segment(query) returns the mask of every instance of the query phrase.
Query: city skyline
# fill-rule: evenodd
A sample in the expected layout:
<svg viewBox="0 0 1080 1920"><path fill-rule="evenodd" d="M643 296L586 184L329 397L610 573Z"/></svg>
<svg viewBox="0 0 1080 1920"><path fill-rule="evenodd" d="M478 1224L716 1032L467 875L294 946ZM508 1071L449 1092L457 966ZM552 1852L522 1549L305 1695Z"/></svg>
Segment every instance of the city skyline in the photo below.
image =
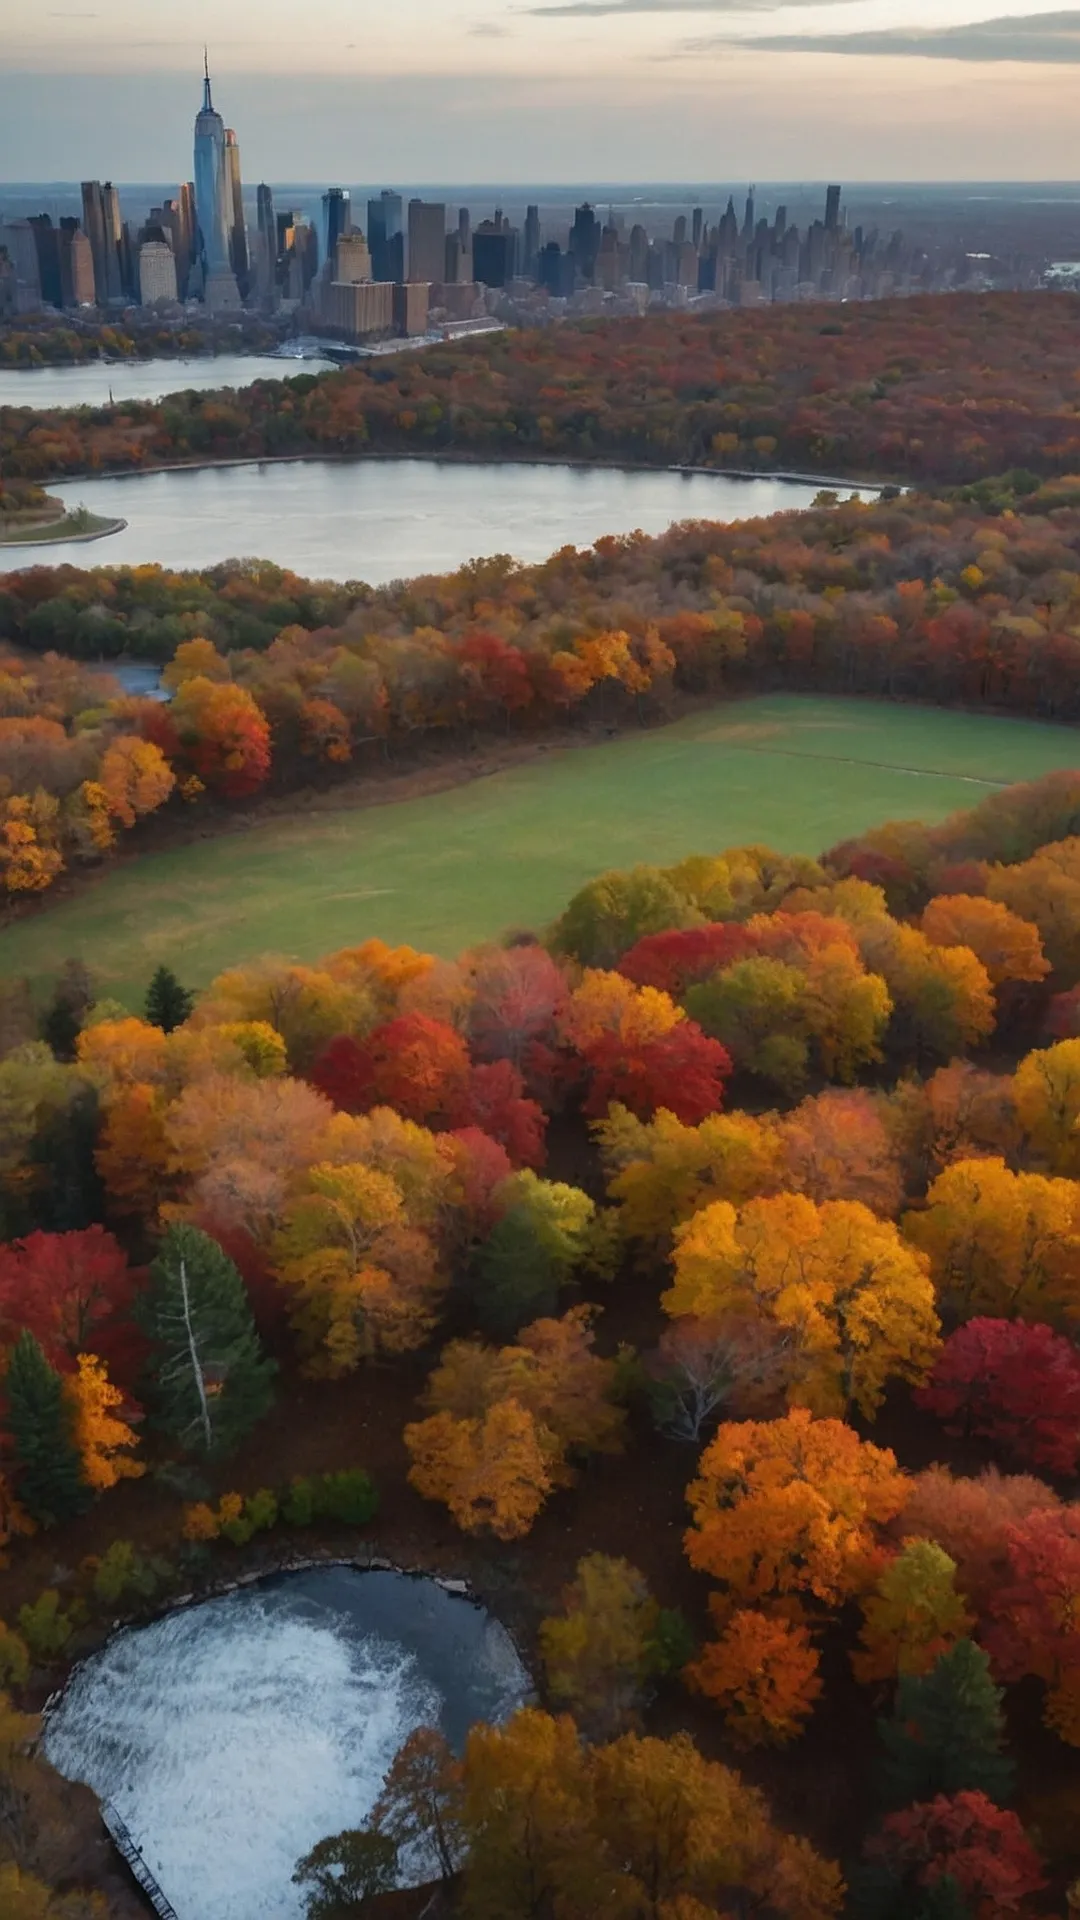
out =
<svg viewBox="0 0 1080 1920"><path fill-rule="evenodd" d="M815 175L861 180L1059 179L1076 171L1071 139L1072 68L1080 58L1080 12L1048 13L1044 0L1014 0L1007 18L988 0L681 0L479 0L458 10L439 0L409 0L360 27L345 0L316 0L298 45L293 15L278 1L237 0L223 36L220 14L163 0L149 24L134 0L38 11L26 0L9 0L0 29L0 180L80 177L90 136L109 141L98 167L118 179L158 178L173 171L162 155L190 121L188 81L208 39L215 82L229 89L230 117L243 120L247 171L267 178L393 177L404 184L450 177L488 183L800 177L812 152Z"/></svg>

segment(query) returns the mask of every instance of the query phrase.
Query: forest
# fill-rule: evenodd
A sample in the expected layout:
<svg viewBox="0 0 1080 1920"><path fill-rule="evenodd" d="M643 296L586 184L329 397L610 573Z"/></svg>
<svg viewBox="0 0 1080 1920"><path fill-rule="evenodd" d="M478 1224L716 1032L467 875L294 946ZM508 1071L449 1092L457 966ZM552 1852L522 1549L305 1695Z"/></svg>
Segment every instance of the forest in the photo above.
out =
<svg viewBox="0 0 1080 1920"><path fill-rule="evenodd" d="M418 753L460 758L478 740L530 739L574 727L586 738L620 726L660 722L687 704L777 688L909 699L1072 722L1080 715L1080 481L1027 483L1015 476L946 499L918 493L870 504L853 501L736 525L690 522L657 537L612 537L525 568L504 557L471 563L454 574L375 589L303 581L266 562L234 562L200 573L169 574L160 568L35 567L0 577L0 896L23 903L47 891L61 874L95 866L123 845L148 845L166 822L180 831L213 831L236 803L360 776L374 782ZM163 663L169 703L124 695L102 665L123 653Z"/></svg>
<svg viewBox="0 0 1080 1920"><path fill-rule="evenodd" d="M0 462L7 477L40 480L239 457L424 453L489 459L534 458L760 470L788 469L901 482L971 482L1017 467L1048 477L1080 470L1074 296L1040 293L918 297L837 307L788 305L679 318L664 314L633 321L594 321L539 330L511 330L330 373L256 382L241 390L176 393L159 402L52 411L0 406Z"/></svg>
<svg viewBox="0 0 1080 1920"><path fill-rule="evenodd" d="M165 323L151 313L133 308L112 322L90 322L80 316L77 324L69 324L57 315L23 315L0 326L0 370L130 361L158 358L181 358L225 352L272 352L282 336L280 327L250 313L221 320L198 319L179 327Z"/></svg>
<svg viewBox="0 0 1080 1920"><path fill-rule="evenodd" d="M366 1828L328 1837L297 1868L312 1916L378 1911L401 1848L422 1834L436 1847L451 1910L468 1918L983 1920L1059 1915L1080 1871L1080 835L1080 773L1001 790L934 828L897 822L809 859L750 845L597 876L550 925L443 960L369 939L306 967L271 957L225 971L199 996L159 968L140 1017L97 997L88 968L71 960L45 1004L26 981L7 980L0 1005L0 1335L4 1356L0 1680L0 1886L6 1913L76 1920L124 1911L79 1819L57 1819L64 1787L31 1750L42 1694L119 1617L138 1617L305 1540L329 1551L349 1539L491 1582L530 1655L542 1697L501 1728L475 1727L460 1755L423 1728L401 1749Z"/></svg>

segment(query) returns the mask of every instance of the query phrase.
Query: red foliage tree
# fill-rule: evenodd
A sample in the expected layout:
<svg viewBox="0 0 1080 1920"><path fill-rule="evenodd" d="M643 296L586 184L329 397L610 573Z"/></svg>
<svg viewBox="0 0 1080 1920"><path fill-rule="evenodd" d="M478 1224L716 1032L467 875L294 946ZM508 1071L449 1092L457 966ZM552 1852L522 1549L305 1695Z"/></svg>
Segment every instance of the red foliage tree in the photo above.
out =
<svg viewBox="0 0 1080 1920"><path fill-rule="evenodd" d="M200 676L183 683L172 702L170 720L179 744L182 763L213 791L229 799L242 798L258 790L268 777L271 762L270 727L258 704L245 689L230 683L219 683Z"/></svg>
<svg viewBox="0 0 1080 1920"><path fill-rule="evenodd" d="M480 1061L507 1059L524 1072L531 1089L534 1084L530 1066L541 1060L545 1072L550 1065L557 1018L567 999L567 980L546 950L536 943L484 952L475 962L472 975L473 997L469 1014L469 1034L473 1055Z"/></svg>
<svg viewBox="0 0 1080 1920"><path fill-rule="evenodd" d="M406 1118L425 1125L449 1125L460 1115L469 1090L470 1064L466 1044L455 1029L424 1014L405 1014L376 1028L362 1042L345 1035L334 1038L316 1061L310 1076L312 1084L343 1109L357 1114L378 1105L389 1106Z"/></svg>
<svg viewBox="0 0 1080 1920"><path fill-rule="evenodd" d="M950 1797L944 1795L888 1816L879 1832L866 1843L864 1857L869 1867L893 1880L898 1893L932 1889L946 1876L952 1877L974 1920L1000 1920L1004 1916L1030 1913L1029 1901L1045 1884L1040 1861L1015 1814L997 1807L981 1792L962 1792Z"/></svg>
<svg viewBox="0 0 1080 1920"><path fill-rule="evenodd" d="M987 1600L990 1624L981 1637L1001 1679L1009 1682L1033 1673L1055 1687L1068 1675L1080 1675L1080 1508L1062 1507L1032 1513L1007 1530L1005 1542L1006 1566Z"/></svg>
<svg viewBox="0 0 1080 1920"><path fill-rule="evenodd" d="M542 1166L546 1157L545 1146L546 1117L539 1103L526 1097L522 1075L507 1059L471 1067L465 1089L453 1116L456 1126L479 1129L503 1146L514 1168Z"/></svg>
<svg viewBox="0 0 1080 1920"><path fill-rule="evenodd" d="M1075 1471L1080 1450L1080 1356L1071 1342L1045 1325L981 1317L973 1319L952 1334L938 1356L930 1382L915 1395L918 1403L941 1418L949 1432L964 1432L991 1440L1019 1464L1067 1474Z"/></svg>
<svg viewBox="0 0 1080 1920"><path fill-rule="evenodd" d="M79 1352L94 1352L109 1360L134 1291L134 1281L125 1256L113 1235L97 1224L84 1230L62 1233L35 1232L0 1249L0 1326L7 1341L25 1329L35 1336L53 1365L70 1371Z"/></svg>
<svg viewBox="0 0 1080 1920"><path fill-rule="evenodd" d="M659 988L679 1000L688 986L707 978L713 973L746 957L756 950L754 941L742 925L735 923L716 923L704 927L674 930L643 936L619 961L618 970L637 985Z"/></svg>
<svg viewBox="0 0 1080 1920"><path fill-rule="evenodd" d="M583 1111L590 1117L603 1117L612 1101L619 1101L641 1118L649 1118L660 1108L665 1108L686 1125L696 1125L721 1107L724 1086L733 1069L730 1055L722 1044L706 1036L694 1020L679 1021L667 1033L646 1039L627 1041L616 1033L603 1031L581 1054L590 1078Z"/></svg>
<svg viewBox="0 0 1080 1920"><path fill-rule="evenodd" d="M453 1157L455 1178L455 1215L464 1238L480 1239L486 1237L505 1210L505 1204L496 1195L513 1171L506 1149L477 1127L458 1128L443 1138Z"/></svg>

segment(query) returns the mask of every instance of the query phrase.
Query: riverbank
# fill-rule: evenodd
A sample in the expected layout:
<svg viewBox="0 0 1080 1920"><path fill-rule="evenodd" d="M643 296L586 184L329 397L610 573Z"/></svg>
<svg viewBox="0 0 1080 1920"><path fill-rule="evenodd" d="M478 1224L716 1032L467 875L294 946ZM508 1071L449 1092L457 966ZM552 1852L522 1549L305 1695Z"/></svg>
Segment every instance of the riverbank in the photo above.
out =
<svg viewBox="0 0 1080 1920"><path fill-rule="evenodd" d="M18 550L29 545L68 544L82 544L97 541L124 531L129 523L123 517L109 518L95 515L85 510L77 510L59 519L7 532L0 532L0 550Z"/></svg>

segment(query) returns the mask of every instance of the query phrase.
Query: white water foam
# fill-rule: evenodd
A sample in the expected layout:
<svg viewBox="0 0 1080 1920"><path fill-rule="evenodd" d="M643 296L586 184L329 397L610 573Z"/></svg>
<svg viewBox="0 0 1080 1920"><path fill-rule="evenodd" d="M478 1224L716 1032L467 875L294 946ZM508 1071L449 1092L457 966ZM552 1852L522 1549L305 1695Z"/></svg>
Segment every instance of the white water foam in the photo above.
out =
<svg viewBox="0 0 1080 1920"><path fill-rule="evenodd" d="M145 1628L121 1633L78 1671L48 1721L43 1745L48 1759L65 1777L83 1780L119 1812L180 1920L300 1920L304 1902L290 1880L296 1860L325 1835L362 1824L401 1742L419 1725L438 1723L442 1701L437 1687L422 1674L414 1655L376 1635L356 1634L331 1614L284 1610L274 1599L247 1591L171 1615Z"/></svg>

